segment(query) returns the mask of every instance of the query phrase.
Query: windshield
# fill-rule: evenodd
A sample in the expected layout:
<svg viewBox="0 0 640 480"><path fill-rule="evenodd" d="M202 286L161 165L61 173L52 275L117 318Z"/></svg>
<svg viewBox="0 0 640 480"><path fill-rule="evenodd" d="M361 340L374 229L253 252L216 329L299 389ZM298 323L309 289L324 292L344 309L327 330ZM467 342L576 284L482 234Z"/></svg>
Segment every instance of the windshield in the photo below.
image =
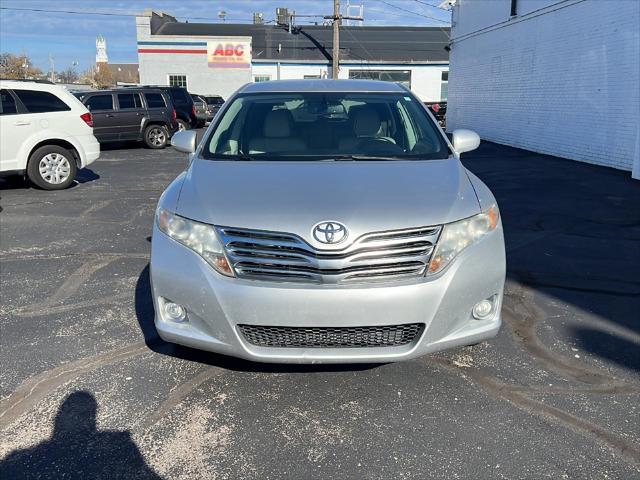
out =
<svg viewBox="0 0 640 480"><path fill-rule="evenodd" d="M420 102L410 95L402 93L326 93L307 92L303 93L267 93L240 95L232 101L207 139L202 154L204 158L226 160L330 160L441 159L449 156L447 144Z"/></svg>

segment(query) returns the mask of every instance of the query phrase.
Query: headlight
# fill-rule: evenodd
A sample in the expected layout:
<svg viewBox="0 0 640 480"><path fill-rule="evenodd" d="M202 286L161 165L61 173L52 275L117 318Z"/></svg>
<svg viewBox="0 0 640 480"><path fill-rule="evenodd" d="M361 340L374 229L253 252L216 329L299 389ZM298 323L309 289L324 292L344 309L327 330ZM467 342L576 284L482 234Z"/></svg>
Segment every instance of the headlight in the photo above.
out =
<svg viewBox="0 0 640 480"><path fill-rule="evenodd" d="M488 233L492 231L497 227L499 220L499 211L497 205L492 205L488 210L469 218L449 224L445 225L442 232L430 261L427 275L435 274L443 270L462 250L476 242Z"/></svg>
<svg viewBox="0 0 640 480"><path fill-rule="evenodd" d="M161 208L157 210L156 218L159 229L171 238L191 249L197 253L218 272L227 276L235 276L224 254L223 248L217 237L217 235L213 226L197 222L181 217Z"/></svg>

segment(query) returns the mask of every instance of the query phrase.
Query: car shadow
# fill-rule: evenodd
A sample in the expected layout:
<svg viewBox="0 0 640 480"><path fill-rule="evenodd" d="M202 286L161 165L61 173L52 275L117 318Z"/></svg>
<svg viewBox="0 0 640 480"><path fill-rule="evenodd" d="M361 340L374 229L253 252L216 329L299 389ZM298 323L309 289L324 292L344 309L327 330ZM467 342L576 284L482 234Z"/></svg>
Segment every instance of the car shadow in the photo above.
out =
<svg viewBox="0 0 640 480"><path fill-rule="evenodd" d="M486 183L495 196L501 211L507 256L507 278L552 299L536 302L544 312L545 320L563 340L576 345L598 357L630 370L640 370L639 343L628 340L640 333L640 212L640 189L628 172L597 166L482 141L480 148L463 156L463 164ZM624 337L616 333L621 327L630 333Z"/></svg>
<svg viewBox="0 0 640 480"><path fill-rule="evenodd" d="M98 430L96 420L98 405L93 395L86 391L77 391L72 393L63 401L56 415L53 432L50 438L32 447L12 451L0 463L0 478L13 480L41 478L70 478L79 479L102 478L119 478L162 479L146 462L128 431Z"/></svg>
<svg viewBox="0 0 640 480"><path fill-rule="evenodd" d="M96 180L100 179L100 175L95 172L89 168L84 168L79 170L76 176L76 180L77 184L82 184L92 182Z"/></svg>
<svg viewBox="0 0 640 480"><path fill-rule="evenodd" d="M26 189L30 188L34 188L32 184L22 175L12 175L4 177L0 177L0 190Z"/></svg>
<svg viewBox="0 0 640 480"><path fill-rule="evenodd" d="M47 191L45 190L39 189L32 184L24 175L11 175L4 177L0 177L0 190L29 189ZM76 178L66 190L72 189L81 184L89 183L99 179L100 175L95 172L91 169L86 167L77 171Z"/></svg>
<svg viewBox="0 0 640 480"><path fill-rule="evenodd" d="M380 367L383 363L357 364L276 364L253 362L246 360L195 349L166 342L160 338L154 323L155 314L151 290L149 264L140 273L135 290L135 301L136 317L146 345L153 351L157 353L170 356L184 360L196 362L235 371L250 372L295 373L318 372L361 371Z"/></svg>
<svg viewBox="0 0 640 480"><path fill-rule="evenodd" d="M101 152L118 150L133 149L141 149L145 148L143 142L137 141L130 141L106 142L100 144L100 148Z"/></svg>

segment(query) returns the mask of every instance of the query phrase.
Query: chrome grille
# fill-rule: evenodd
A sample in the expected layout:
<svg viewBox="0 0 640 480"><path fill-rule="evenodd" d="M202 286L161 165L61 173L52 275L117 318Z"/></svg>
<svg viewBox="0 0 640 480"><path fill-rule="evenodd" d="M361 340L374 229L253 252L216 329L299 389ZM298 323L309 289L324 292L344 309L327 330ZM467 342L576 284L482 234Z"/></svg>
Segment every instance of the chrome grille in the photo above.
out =
<svg viewBox="0 0 640 480"><path fill-rule="evenodd" d="M322 250L314 248L295 234L223 227L219 227L218 232L224 245L227 256L238 278L330 284L392 280L423 276L441 228L437 226L371 233L365 234L341 250Z"/></svg>
<svg viewBox="0 0 640 480"><path fill-rule="evenodd" d="M291 348L349 348L372 347L389 347L406 345L412 343L422 332L424 324L418 323L411 324L378 326L350 327L295 327L273 326L237 325L243 336L250 344L262 347Z"/></svg>

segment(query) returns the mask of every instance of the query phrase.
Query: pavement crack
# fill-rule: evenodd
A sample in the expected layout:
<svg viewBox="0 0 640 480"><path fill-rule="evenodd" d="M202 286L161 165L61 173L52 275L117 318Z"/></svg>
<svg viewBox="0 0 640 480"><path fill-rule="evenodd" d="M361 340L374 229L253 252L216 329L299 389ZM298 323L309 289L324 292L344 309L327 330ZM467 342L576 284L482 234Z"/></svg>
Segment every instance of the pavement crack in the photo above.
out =
<svg viewBox="0 0 640 480"><path fill-rule="evenodd" d="M122 258L143 259L149 260L149 253L124 253L102 252L79 252L59 254L39 254L17 255L13 254L10 252L0 252L0 258L3 262L12 261L31 260L54 259L59 259L79 257L93 257L105 259L107 258L118 259Z"/></svg>
<svg viewBox="0 0 640 480"><path fill-rule="evenodd" d="M428 360L460 375L467 380L479 385L493 395L512 404L522 410L560 424L587 437L592 438L604 445L636 467L640 467L640 446L634 442L624 439L602 427L577 416L529 397L525 388L512 386L501 381L479 369L473 368L463 368L453 365L449 360L432 356Z"/></svg>
<svg viewBox="0 0 640 480"><path fill-rule="evenodd" d="M8 397L0 402L0 428L4 428L43 399L49 392L80 375L104 366L125 360L149 351L144 342L137 342L121 348L109 351L90 357L77 360L43 372L22 382Z"/></svg>
<svg viewBox="0 0 640 480"><path fill-rule="evenodd" d="M188 381L181 384L170 392L164 402L148 416L142 426L144 430L148 429L164 417L170 411L182 402L187 396L191 392L196 388L211 378L222 373L223 369L215 367L211 367L197 375Z"/></svg>
<svg viewBox="0 0 640 480"><path fill-rule="evenodd" d="M537 326L547 315L536 305L533 296L518 285L510 285L509 290L505 295L508 300L503 303L503 320L512 330L515 336L531 356L550 370L568 379L591 385L602 385L610 386L615 384L610 374L585 366L581 366L569 363L570 361L564 357L549 350L539 339L536 332Z"/></svg>
<svg viewBox="0 0 640 480"><path fill-rule="evenodd" d="M13 313L23 316L41 312L50 313L53 311L52 307L60 304L74 295L79 290L83 283L89 279L95 272L103 268L113 261L113 258L103 259L105 258L94 258L84 263L80 267L67 277L65 281L61 284L55 292L43 301L19 308L13 311Z"/></svg>

